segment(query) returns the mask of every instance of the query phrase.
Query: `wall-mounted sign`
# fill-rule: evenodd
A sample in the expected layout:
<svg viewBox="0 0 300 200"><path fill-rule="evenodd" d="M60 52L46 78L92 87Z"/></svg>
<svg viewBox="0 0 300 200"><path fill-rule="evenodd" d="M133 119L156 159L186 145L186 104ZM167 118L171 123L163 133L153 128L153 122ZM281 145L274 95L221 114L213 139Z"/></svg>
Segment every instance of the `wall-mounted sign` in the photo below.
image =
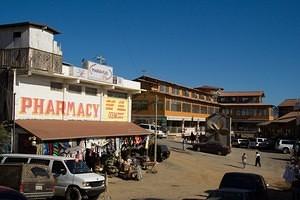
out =
<svg viewBox="0 0 300 200"><path fill-rule="evenodd" d="M85 69L77 67L70 67L70 75L76 77L83 78L87 79L88 75L88 71Z"/></svg>
<svg viewBox="0 0 300 200"><path fill-rule="evenodd" d="M63 119L76 119L83 120L81 119L94 120L100 120L100 105L98 104L69 101L56 100L52 99L47 99L27 97L19 97L19 105L17 108L17 118L21 119Z"/></svg>
<svg viewBox="0 0 300 200"><path fill-rule="evenodd" d="M113 68L105 65L103 65L89 61L86 61L84 65L87 68L88 72L88 79L110 83L113 83Z"/></svg>
<svg viewBox="0 0 300 200"><path fill-rule="evenodd" d="M104 100L104 116L103 120L106 121L128 121L128 100L126 99L114 98L110 97L106 97Z"/></svg>

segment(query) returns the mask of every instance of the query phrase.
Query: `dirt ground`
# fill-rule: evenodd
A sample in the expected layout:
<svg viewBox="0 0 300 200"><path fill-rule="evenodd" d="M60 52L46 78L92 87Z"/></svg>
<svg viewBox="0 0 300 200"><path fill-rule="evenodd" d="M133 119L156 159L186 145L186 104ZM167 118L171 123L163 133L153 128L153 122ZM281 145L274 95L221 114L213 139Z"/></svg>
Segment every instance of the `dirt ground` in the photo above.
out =
<svg viewBox="0 0 300 200"><path fill-rule="evenodd" d="M287 185L282 178L283 171L289 156L277 153L268 153L262 152L262 168L253 166L255 159L255 150L233 148L232 153L226 156L221 156L188 150L183 151L179 142L169 140L165 140L164 143L167 143L171 150L171 157L156 166L157 173L144 172L142 181L128 181L117 178L109 178L108 185L108 192L99 199L106 199L119 200L146 200L155 199L167 200L175 199L188 200L195 199L202 200L206 198L209 191L217 188L225 172L230 172L234 171L241 172L250 172L260 174L265 178L266 182L270 185L269 190L270 199L279 200L284 200L291 199L291 195ZM246 168L242 170L241 156L244 151L248 155Z"/></svg>

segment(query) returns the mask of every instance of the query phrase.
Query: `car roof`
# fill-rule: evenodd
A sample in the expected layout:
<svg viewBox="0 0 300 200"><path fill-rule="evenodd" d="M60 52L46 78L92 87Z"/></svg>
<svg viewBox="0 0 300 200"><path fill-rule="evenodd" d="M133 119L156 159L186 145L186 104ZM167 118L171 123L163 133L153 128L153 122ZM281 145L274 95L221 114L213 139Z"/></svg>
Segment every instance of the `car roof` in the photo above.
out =
<svg viewBox="0 0 300 200"><path fill-rule="evenodd" d="M218 189L215 191L226 192L234 192L245 193L250 192L252 191L247 189L233 188L220 188L222 189Z"/></svg>
<svg viewBox="0 0 300 200"><path fill-rule="evenodd" d="M258 177L256 176L263 177L261 175L253 173L249 173L239 172L228 172L224 174L224 176L227 175L225 176L229 175L242 176L249 176Z"/></svg>
<svg viewBox="0 0 300 200"><path fill-rule="evenodd" d="M74 158L68 157L59 156L45 155L29 154L18 154L14 153L12 154L0 154L0 156L5 157L11 157L32 158L41 159L58 160L62 161L67 160L74 160Z"/></svg>

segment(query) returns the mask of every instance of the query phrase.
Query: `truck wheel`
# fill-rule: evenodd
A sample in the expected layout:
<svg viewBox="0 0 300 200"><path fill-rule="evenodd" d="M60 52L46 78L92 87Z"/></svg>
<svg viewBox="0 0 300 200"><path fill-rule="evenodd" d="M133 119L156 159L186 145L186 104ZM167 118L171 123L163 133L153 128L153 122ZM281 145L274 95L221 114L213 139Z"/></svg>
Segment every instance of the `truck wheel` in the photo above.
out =
<svg viewBox="0 0 300 200"><path fill-rule="evenodd" d="M222 152L221 151L217 151L217 155L221 156L222 154Z"/></svg>
<svg viewBox="0 0 300 200"><path fill-rule="evenodd" d="M288 148L284 148L283 151L284 155L285 154L289 153L289 149Z"/></svg>
<svg viewBox="0 0 300 200"><path fill-rule="evenodd" d="M79 189L76 187L69 187L66 192L66 200L81 200L82 198L82 196Z"/></svg>

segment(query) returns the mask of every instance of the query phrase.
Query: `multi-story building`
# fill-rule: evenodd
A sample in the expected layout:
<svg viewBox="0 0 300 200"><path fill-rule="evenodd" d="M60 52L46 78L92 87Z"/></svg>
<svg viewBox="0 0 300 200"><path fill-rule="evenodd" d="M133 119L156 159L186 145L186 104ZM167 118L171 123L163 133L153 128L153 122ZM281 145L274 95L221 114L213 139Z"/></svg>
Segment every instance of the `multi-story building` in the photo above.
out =
<svg viewBox="0 0 300 200"><path fill-rule="evenodd" d="M278 118L268 122L258 124L261 130L267 137L280 138L299 139L300 137L300 103L299 99L286 99L278 105L278 110L279 116Z"/></svg>
<svg viewBox="0 0 300 200"><path fill-rule="evenodd" d="M261 134L261 132L257 124L268 121L273 120L274 117L273 112L273 105L268 104L264 104L262 100L264 96L264 92L260 91L243 91L241 92L221 91L218 97L218 101L221 106L221 112L228 115L232 118L232 130L236 137L250 137L257 136Z"/></svg>
<svg viewBox="0 0 300 200"><path fill-rule="evenodd" d="M188 133L205 131L205 126L206 118L213 113L218 112L220 107L217 101L217 97L215 93L206 92L201 90L187 87L174 83L147 76L142 76L134 80L141 83L141 88L146 90L140 94L135 94L133 97L132 112L132 120L136 123L155 123L156 117L157 117L157 124L167 128L171 133L180 133L184 132Z"/></svg>
<svg viewBox="0 0 300 200"><path fill-rule="evenodd" d="M91 148L91 145L101 148L108 143L107 138L114 138L113 149L120 149L124 137L143 136L148 134L145 130L131 123L131 95L141 92L140 83L122 78L114 75L112 66L86 61L83 66L78 67L62 62L62 52L53 36L59 32L49 26L29 22L13 24L0 25L0 79L1 83L0 90L1 95L0 106L0 120L11 125L13 135L12 140L14 152L35 153L48 150L56 145L63 149L67 146L79 145ZM65 146L61 144L69 143Z"/></svg>

